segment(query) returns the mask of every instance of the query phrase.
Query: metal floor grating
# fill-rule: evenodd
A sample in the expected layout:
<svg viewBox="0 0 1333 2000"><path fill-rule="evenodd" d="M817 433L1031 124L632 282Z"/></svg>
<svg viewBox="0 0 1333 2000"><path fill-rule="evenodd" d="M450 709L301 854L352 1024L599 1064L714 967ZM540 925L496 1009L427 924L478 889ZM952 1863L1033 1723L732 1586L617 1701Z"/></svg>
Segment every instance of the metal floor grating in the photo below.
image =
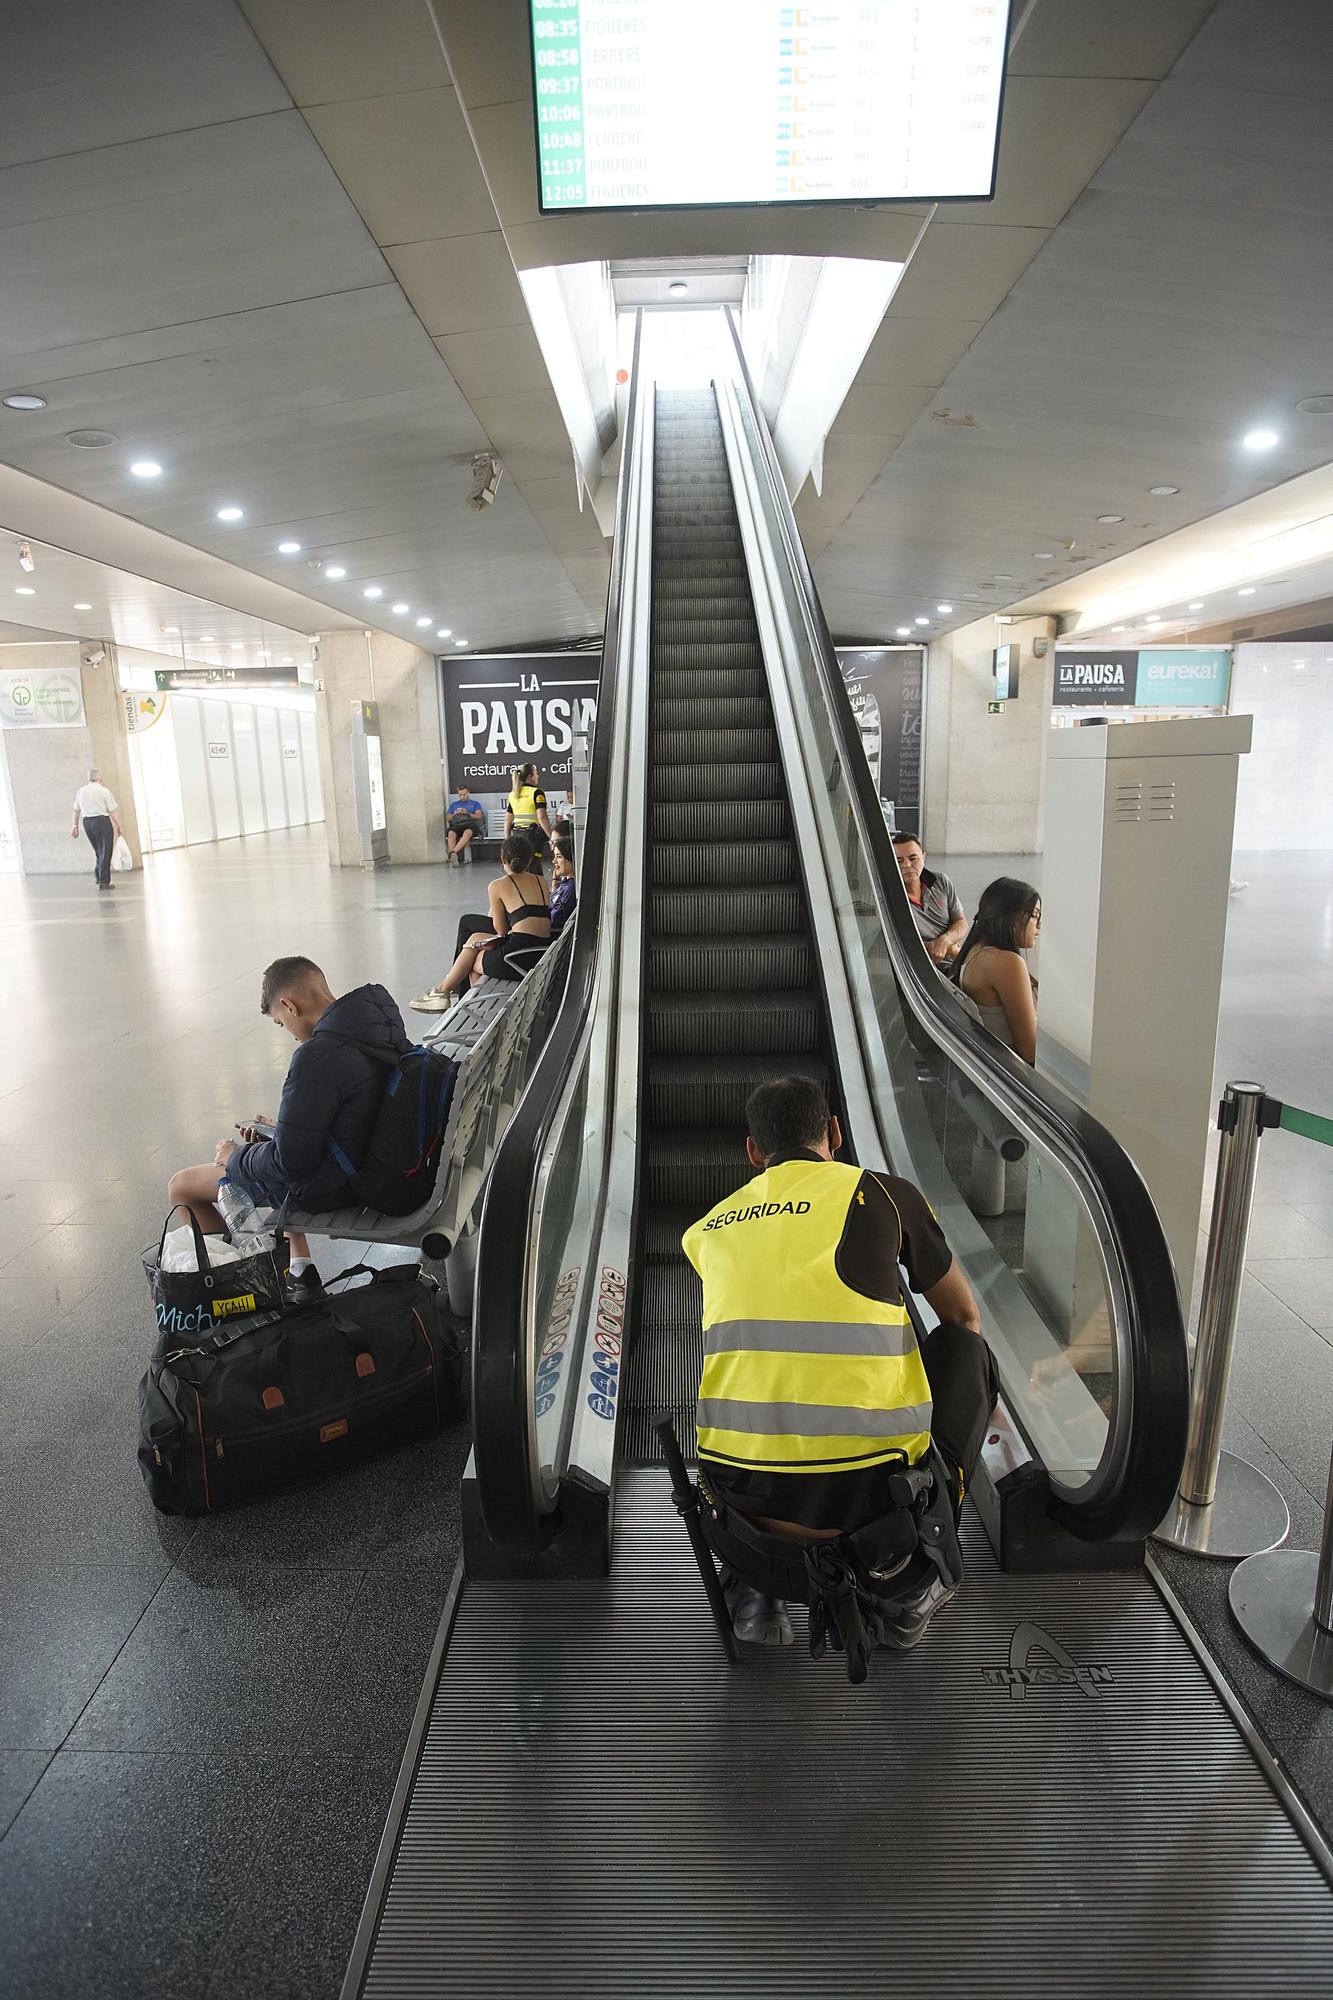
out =
<svg viewBox="0 0 1333 2000"><path fill-rule="evenodd" d="M727 1667L662 1473L643 1469L620 1475L615 1570L606 1581L465 1583L364 1976L347 1988L372 2000L494 1995L591 2000L771 2000L771 1996L985 1996L985 2000L1108 2000L1108 1996L1327 1996L1333 1964L1333 1895L1148 1576L1013 1577L998 1572L976 1520L965 1522L969 1581L913 1655L877 1655L865 1690L849 1689L840 1661L810 1662L803 1645ZM1030 1623L1054 1638L1093 1680L1008 1687L1015 1631ZM1050 1666L1019 1637L1019 1665Z"/></svg>

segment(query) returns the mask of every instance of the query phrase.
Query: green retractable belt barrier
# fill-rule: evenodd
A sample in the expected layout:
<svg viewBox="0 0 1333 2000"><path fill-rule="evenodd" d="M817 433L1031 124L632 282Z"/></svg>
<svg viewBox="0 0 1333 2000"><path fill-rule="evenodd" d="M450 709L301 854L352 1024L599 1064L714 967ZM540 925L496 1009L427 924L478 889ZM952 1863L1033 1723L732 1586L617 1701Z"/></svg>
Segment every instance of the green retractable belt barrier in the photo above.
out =
<svg viewBox="0 0 1333 2000"><path fill-rule="evenodd" d="M1280 1128L1327 1146L1333 1146L1333 1119L1286 1104L1282 1104L1277 1122Z"/></svg>

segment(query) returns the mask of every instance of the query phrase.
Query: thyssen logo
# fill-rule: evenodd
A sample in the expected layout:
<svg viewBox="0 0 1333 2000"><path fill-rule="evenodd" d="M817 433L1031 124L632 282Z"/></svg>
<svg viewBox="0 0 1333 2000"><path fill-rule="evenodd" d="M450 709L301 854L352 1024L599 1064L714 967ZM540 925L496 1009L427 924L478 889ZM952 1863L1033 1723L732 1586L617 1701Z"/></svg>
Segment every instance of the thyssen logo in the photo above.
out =
<svg viewBox="0 0 1333 2000"><path fill-rule="evenodd" d="M1113 1683L1114 1675L1110 1667L1076 1662L1060 1643L1045 1629L1034 1623L1022 1622L1015 1627L1010 1643L1008 1667L984 1667L983 1676L988 1685L1008 1687L1012 1700L1022 1700L1031 1688L1077 1685L1089 1700L1099 1699L1099 1688Z"/></svg>

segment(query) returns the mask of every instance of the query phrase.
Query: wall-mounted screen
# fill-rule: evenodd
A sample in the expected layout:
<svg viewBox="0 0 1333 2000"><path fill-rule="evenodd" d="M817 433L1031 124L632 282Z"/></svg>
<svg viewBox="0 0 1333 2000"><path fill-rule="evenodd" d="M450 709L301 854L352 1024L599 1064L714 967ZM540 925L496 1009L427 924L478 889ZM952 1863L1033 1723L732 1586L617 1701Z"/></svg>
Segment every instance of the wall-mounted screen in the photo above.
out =
<svg viewBox="0 0 1333 2000"><path fill-rule="evenodd" d="M1018 646L1014 641L995 647L993 657L995 691L994 698L1002 702L1016 698L1018 691Z"/></svg>
<svg viewBox="0 0 1333 2000"><path fill-rule="evenodd" d="M860 0L860 4L797 5L758 0L529 0L540 197L543 212L729 205L988 199L993 192L1010 0Z"/></svg>

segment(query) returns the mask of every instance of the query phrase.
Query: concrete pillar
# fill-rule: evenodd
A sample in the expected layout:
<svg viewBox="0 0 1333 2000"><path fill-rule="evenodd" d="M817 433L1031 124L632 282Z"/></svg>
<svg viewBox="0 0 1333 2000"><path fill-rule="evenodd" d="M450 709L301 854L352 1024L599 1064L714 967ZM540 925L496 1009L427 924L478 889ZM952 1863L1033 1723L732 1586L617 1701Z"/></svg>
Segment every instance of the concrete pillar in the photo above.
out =
<svg viewBox="0 0 1333 2000"><path fill-rule="evenodd" d="M90 850L81 834L77 843L69 839L74 795L94 764L117 801L122 823L137 866L142 862L113 644L108 641L60 642L0 646L0 670L23 672L61 672L81 683L85 719L82 725L0 729L0 756L4 756L13 811L20 870L26 874L78 874L91 871ZM84 663L100 650L104 657L96 667Z"/></svg>
<svg viewBox="0 0 1333 2000"><path fill-rule="evenodd" d="M926 669L925 720L924 831L934 853L1034 853L1042 849L1046 760L1052 702L1054 620L1043 616L1000 624L990 616L930 643ZM998 715L988 712L994 697L993 653L997 644L1016 643L1019 648L1019 692ZM1039 638L1049 642L1044 658L1037 659L1032 647Z"/></svg>
<svg viewBox="0 0 1333 2000"><path fill-rule="evenodd" d="M374 699L379 705L389 853L392 864L441 862L448 851L443 789L443 760L434 656L407 640L373 631L321 633L316 674L316 712L329 858L332 866L361 866L361 851L356 821L351 748L352 704Z"/></svg>

